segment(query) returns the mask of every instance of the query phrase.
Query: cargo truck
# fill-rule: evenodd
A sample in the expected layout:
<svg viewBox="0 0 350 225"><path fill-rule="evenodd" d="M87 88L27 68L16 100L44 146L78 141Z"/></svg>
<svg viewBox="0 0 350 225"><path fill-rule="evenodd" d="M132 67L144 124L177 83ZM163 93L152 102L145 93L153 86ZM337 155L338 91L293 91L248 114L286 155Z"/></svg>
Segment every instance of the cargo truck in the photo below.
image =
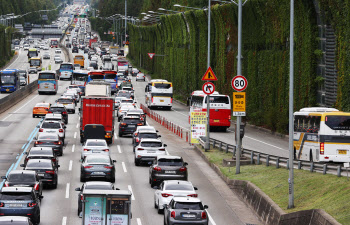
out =
<svg viewBox="0 0 350 225"><path fill-rule="evenodd" d="M85 96L92 96L99 97L97 96L106 97L111 97L111 86L109 82L99 81L91 81L86 85L85 90Z"/></svg>
<svg viewBox="0 0 350 225"><path fill-rule="evenodd" d="M115 113L114 98L110 97L86 96L81 99L80 118L80 139L81 143L85 143L87 135L84 134L85 128L94 125L102 125L104 128L104 136L108 144L112 144L114 133L114 123Z"/></svg>

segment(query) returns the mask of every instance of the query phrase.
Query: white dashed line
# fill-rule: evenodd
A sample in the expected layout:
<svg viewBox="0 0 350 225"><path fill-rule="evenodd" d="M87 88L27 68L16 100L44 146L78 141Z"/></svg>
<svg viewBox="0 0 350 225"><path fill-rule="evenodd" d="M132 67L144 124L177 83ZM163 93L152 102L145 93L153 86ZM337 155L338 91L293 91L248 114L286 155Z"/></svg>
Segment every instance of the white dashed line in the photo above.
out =
<svg viewBox="0 0 350 225"><path fill-rule="evenodd" d="M4 118L2 121L4 121L9 118L9 117L13 115L13 113L16 113L28 104L33 100L39 96L40 95L37 95L34 97L25 104L19 108L11 114Z"/></svg>
<svg viewBox="0 0 350 225"><path fill-rule="evenodd" d="M122 153L120 145L117 145L118 152L121 154Z"/></svg>
<svg viewBox="0 0 350 225"><path fill-rule="evenodd" d="M62 221L62 225L66 225L67 223L67 217L63 217Z"/></svg>
<svg viewBox="0 0 350 225"><path fill-rule="evenodd" d="M69 167L69 171L71 171L72 170L73 162L74 161L70 160Z"/></svg>
<svg viewBox="0 0 350 225"><path fill-rule="evenodd" d="M79 123L77 123L76 128L80 127L79 126Z"/></svg>
<svg viewBox="0 0 350 225"><path fill-rule="evenodd" d="M77 132L75 132L74 134L74 138L75 140L77 136Z"/></svg>
<svg viewBox="0 0 350 225"><path fill-rule="evenodd" d="M114 136L117 141L118 137L116 133L114 133Z"/></svg>
<svg viewBox="0 0 350 225"><path fill-rule="evenodd" d="M127 173L127 170L124 162L122 162L122 165L124 173Z"/></svg>
<svg viewBox="0 0 350 225"><path fill-rule="evenodd" d="M213 219L210 215L208 211L207 212L207 213L209 220L210 221L212 225L216 225L215 221Z"/></svg>
<svg viewBox="0 0 350 225"><path fill-rule="evenodd" d="M75 150L75 145L73 145L72 148L72 152L76 151Z"/></svg>
<svg viewBox="0 0 350 225"><path fill-rule="evenodd" d="M140 218L137 218L137 223L138 225L142 225L141 220Z"/></svg>
<svg viewBox="0 0 350 225"><path fill-rule="evenodd" d="M132 189L131 185L128 185L128 188L132 195L131 198L132 200L136 200L135 199Z"/></svg>
<svg viewBox="0 0 350 225"><path fill-rule="evenodd" d="M66 187L66 191L65 198L69 198L69 195L70 183L67 183Z"/></svg>

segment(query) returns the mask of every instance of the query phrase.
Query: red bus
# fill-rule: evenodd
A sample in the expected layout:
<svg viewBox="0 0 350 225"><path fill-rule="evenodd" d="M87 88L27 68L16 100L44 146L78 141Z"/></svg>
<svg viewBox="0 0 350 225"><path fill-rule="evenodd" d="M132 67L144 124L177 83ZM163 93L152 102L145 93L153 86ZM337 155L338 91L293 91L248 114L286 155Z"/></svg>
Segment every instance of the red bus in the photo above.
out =
<svg viewBox="0 0 350 225"><path fill-rule="evenodd" d="M51 48L57 48L58 46L58 40L56 39L52 39L51 42Z"/></svg>

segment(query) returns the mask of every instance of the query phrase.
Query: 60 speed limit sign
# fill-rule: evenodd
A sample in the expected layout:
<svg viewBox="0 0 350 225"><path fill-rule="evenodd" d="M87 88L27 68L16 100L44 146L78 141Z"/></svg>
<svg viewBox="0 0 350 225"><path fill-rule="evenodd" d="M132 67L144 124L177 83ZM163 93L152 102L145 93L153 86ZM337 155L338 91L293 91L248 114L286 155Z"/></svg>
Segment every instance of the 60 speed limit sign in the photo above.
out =
<svg viewBox="0 0 350 225"><path fill-rule="evenodd" d="M236 76L232 79L231 84L234 90L238 91L239 92L244 91L246 88L248 84L248 83L247 79L244 76L238 75Z"/></svg>

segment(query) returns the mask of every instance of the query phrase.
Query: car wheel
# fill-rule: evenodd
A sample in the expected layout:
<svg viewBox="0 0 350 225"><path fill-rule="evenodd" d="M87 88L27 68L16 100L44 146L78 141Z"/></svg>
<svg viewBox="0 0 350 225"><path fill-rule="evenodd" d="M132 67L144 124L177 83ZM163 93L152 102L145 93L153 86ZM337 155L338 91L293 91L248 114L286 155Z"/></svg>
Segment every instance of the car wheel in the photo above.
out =
<svg viewBox="0 0 350 225"><path fill-rule="evenodd" d="M113 183L115 183L115 177L111 178L110 182Z"/></svg>
<svg viewBox="0 0 350 225"><path fill-rule="evenodd" d="M53 189L57 189L58 181L56 179L56 181L52 186Z"/></svg>
<svg viewBox="0 0 350 225"><path fill-rule="evenodd" d="M39 212L35 220L35 224L39 225L40 223L40 212Z"/></svg>
<svg viewBox="0 0 350 225"><path fill-rule="evenodd" d="M159 200L158 202L158 211L157 209L158 214L163 214L164 210L165 209L160 209L159 204Z"/></svg>
<svg viewBox="0 0 350 225"><path fill-rule="evenodd" d="M33 113L32 117L35 118L35 115Z"/></svg>
<svg viewBox="0 0 350 225"><path fill-rule="evenodd" d="M124 136L123 135L119 130L118 135L120 137Z"/></svg>
<svg viewBox="0 0 350 225"><path fill-rule="evenodd" d="M135 161L133 162L135 162L135 166L139 166L140 164L139 159L138 161L135 157Z"/></svg>
<svg viewBox="0 0 350 225"><path fill-rule="evenodd" d="M80 182L85 182L86 180L82 175L81 173L80 178Z"/></svg>
<svg viewBox="0 0 350 225"><path fill-rule="evenodd" d="M73 110L73 114L75 114L75 110Z"/></svg>
<svg viewBox="0 0 350 225"><path fill-rule="evenodd" d="M154 201L154 208L157 209L158 207L156 203L156 201Z"/></svg>
<svg viewBox="0 0 350 225"><path fill-rule="evenodd" d="M80 210L78 206L77 215L79 218L81 211L81 208Z"/></svg>
<svg viewBox="0 0 350 225"><path fill-rule="evenodd" d="M155 185L155 182L151 180L150 182L151 186L152 189Z"/></svg>

